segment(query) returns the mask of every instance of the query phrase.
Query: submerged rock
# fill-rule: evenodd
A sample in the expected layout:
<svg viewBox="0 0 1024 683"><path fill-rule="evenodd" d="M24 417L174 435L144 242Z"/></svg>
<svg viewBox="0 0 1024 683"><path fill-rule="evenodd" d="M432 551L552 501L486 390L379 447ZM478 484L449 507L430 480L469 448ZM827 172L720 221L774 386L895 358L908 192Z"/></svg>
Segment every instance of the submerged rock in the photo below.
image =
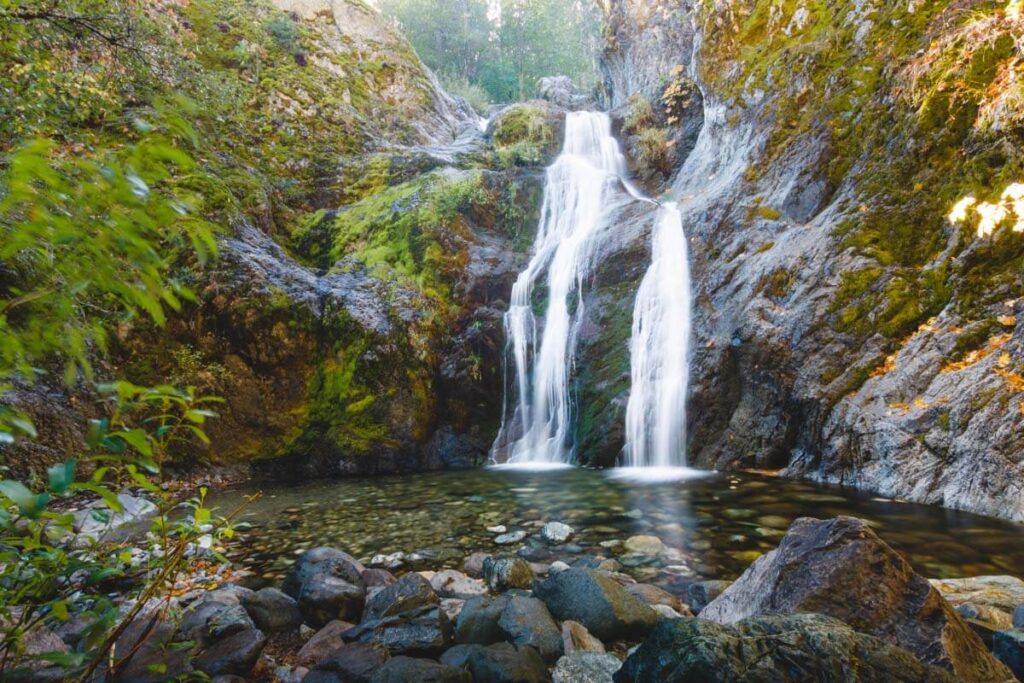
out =
<svg viewBox="0 0 1024 683"><path fill-rule="evenodd" d="M836 619L816 614L754 616L728 626L698 619L664 620L624 663L614 680L620 683L682 683L689 680L707 683L730 683L736 681L772 683L853 683L857 682L954 683L957 679L945 670L924 664L907 651L877 638L859 633Z"/></svg>
<svg viewBox="0 0 1024 683"><path fill-rule="evenodd" d="M812 612L836 617L857 629L907 649L927 663L942 666L966 681L997 681L1006 679L1010 672L987 651L981 640L924 577L917 575L908 563L885 543L863 521L845 516L829 520L799 519L794 522L776 550L771 551L751 565L743 575L700 613L701 619L728 625L758 614Z"/></svg>
<svg viewBox="0 0 1024 683"><path fill-rule="evenodd" d="M541 531L541 536L544 541L552 545L558 545L563 544L569 540L574 533L574 529L569 525L559 522L550 522L545 524Z"/></svg>
<svg viewBox="0 0 1024 683"><path fill-rule="evenodd" d="M536 584L534 588L534 594L544 602L553 616L560 620L571 620L579 622L595 635L605 641L641 636L656 623L658 616L651 608L625 590L611 578L599 572L576 568L571 568Z"/></svg>

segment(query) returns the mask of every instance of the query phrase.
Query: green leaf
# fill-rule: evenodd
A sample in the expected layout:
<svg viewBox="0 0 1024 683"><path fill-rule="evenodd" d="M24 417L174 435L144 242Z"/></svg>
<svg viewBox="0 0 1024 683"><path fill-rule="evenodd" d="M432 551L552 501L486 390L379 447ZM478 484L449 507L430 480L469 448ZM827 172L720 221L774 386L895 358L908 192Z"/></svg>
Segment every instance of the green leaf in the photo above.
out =
<svg viewBox="0 0 1024 683"><path fill-rule="evenodd" d="M110 435L111 438L117 438L123 440L144 456L152 457L152 446L149 440L149 435L143 430L138 428L134 430L113 432Z"/></svg>
<svg viewBox="0 0 1024 683"><path fill-rule="evenodd" d="M76 468L76 462L73 458L65 462L57 464L51 467L47 470L50 489L59 494L64 493L73 482Z"/></svg>
<svg viewBox="0 0 1024 683"><path fill-rule="evenodd" d="M123 506L118 499L116 494L109 489L104 485L91 482L77 482L71 485L70 490L77 491L88 491L94 493L100 497L108 507L115 512L120 512L124 510Z"/></svg>
<svg viewBox="0 0 1024 683"><path fill-rule="evenodd" d="M0 480L0 494L6 497L18 506L23 515L34 516L45 507L49 500L49 496L45 494L35 494L19 481L11 480Z"/></svg>

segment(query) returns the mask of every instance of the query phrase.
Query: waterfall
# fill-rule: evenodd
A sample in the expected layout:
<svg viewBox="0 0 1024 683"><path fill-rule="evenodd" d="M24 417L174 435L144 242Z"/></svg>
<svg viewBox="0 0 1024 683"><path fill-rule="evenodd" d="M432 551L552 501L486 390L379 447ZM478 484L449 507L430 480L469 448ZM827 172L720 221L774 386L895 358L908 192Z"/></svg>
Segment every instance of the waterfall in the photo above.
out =
<svg viewBox="0 0 1024 683"><path fill-rule="evenodd" d="M540 224L529 263L515 281L505 322L507 344L506 363L513 387L507 386L502 426L491 452L495 462L538 464L566 463L572 460L570 374L578 326L584 309L582 287L610 197L623 185L632 196L638 195L626 181L626 162L612 133L609 116L595 112L574 112L567 114L563 152L547 170ZM547 304L541 328L534 312L532 299L535 287L545 271Z"/></svg>
<svg viewBox="0 0 1024 683"><path fill-rule="evenodd" d="M688 251L677 204L669 203L660 207L652 235L652 261L641 283L635 300L630 348L631 366L631 387L626 416L625 464L629 467L676 467L685 465L685 415L688 380L688 354L691 320L690 281Z"/></svg>

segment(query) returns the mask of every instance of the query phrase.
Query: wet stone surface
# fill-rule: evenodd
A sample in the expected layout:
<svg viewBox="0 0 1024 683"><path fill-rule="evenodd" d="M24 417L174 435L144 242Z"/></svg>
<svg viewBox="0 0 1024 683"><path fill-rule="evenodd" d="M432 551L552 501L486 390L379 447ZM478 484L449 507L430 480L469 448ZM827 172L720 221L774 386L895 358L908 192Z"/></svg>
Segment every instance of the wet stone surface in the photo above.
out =
<svg viewBox="0 0 1024 683"><path fill-rule="evenodd" d="M248 507L243 518L254 526L236 545L234 559L255 571L264 584L278 584L303 551L321 545L337 546L366 561L377 555L404 554L402 566L393 571L462 569L465 558L476 552L573 562L582 555L599 555L620 561L623 572L643 583L687 585L698 579L735 579L759 554L775 548L792 519L804 516L824 518L847 514L863 518L923 575L938 578L1014 573L1024 564L1024 527L970 514L887 500L851 490L747 474L720 474L696 480L658 484L621 481L597 471L577 469L538 473L492 470L314 482L296 486L262 487L265 496ZM571 542L553 546L540 535L545 524L556 520L574 529ZM492 527L505 526L508 533L526 532L522 541L498 546ZM230 509L248 490L222 492L212 501L222 509ZM652 555L655 543L626 542L640 535L658 538L668 550Z"/></svg>

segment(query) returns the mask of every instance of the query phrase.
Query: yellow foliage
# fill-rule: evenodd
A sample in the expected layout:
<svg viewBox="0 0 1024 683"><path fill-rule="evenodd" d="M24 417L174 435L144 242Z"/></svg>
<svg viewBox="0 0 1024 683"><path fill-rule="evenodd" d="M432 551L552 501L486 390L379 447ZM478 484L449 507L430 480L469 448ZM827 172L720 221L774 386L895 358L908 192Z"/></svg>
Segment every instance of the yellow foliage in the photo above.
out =
<svg viewBox="0 0 1024 683"><path fill-rule="evenodd" d="M993 337L989 340L987 346L970 352L960 361L950 363L943 367L941 371L943 373L961 370L971 366L979 362L1004 345L1011 339L1012 335L1008 333L1004 333Z"/></svg>

